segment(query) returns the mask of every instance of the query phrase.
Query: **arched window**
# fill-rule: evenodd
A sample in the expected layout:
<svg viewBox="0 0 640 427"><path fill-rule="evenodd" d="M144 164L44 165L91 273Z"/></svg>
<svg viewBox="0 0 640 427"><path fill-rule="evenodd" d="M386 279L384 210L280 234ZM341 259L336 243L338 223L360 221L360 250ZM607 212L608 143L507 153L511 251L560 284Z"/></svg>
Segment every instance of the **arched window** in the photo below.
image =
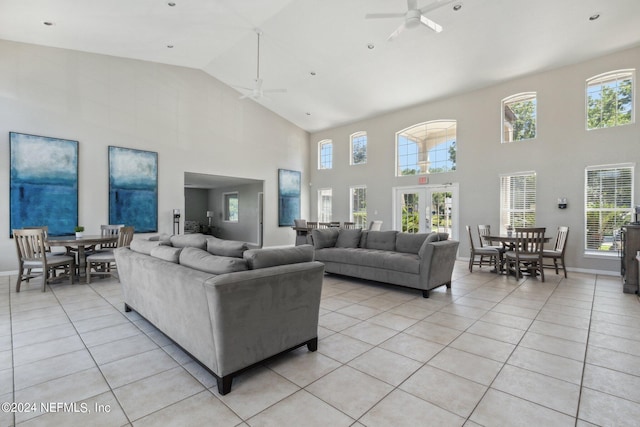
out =
<svg viewBox="0 0 640 427"><path fill-rule="evenodd" d="M398 132L396 136L397 169L395 174L398 176L448 172L456 169L456 138L457 120L438 120L418 124Z"/></svg>
<svg viewBox="0 0 640 427"><path fill-rule="evenodd" d="M536 137L537 105L536 92L528 92L512 95L502 100L502 143L534 139Z"/></svg>
<svg viewBox="0 0 640 427"><path fill-rule="evenodd" d="M610 127L634 123L633 90L635 69L629 69L627 70L618 70L598 75L586 80L586 125L588 130Z"/></svg>
<svg viewBox="0 0 640 427"><path fill-rule="evenodd" d="M333 153L333 144L331 140L324 140L319 142L318 149L318 169L332 169Z"/></svg>
<svg viewBox="0 0 640 427"><path fill-rule="evenodd" d="M363 131L357 132L351 135L350 139L351 141L351 159L350 164L353 165L367 164L367 133Z"/></svg>

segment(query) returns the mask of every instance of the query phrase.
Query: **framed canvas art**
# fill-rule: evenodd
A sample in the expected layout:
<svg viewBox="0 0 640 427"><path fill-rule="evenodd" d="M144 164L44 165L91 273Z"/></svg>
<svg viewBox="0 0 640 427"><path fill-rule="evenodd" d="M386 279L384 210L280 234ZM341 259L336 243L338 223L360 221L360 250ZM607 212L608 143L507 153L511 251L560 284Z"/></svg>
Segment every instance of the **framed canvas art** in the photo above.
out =
<svg viewBox="0 0 640 427"><path fill-rule="evenodd" d="M294 226L294 219L301 217L300 216L301 172L295 171L283 169L278 169L278 193L279 215L279 226Z"/></svg>
<svg viewBox="0 0 640 427"><path fill-rule="evenodd" d="M124 224L128 226L133 226L137 233L157 231L158 177L158 152L152 152L113 146L109 146L109 224Z"/></svg>
<svg viewBox="0 0 640 427"><path fill-rule="evenodd" d="M48 234L53 236L73 234L78 221L78 142L76 141L14 132L10 132L10 236L13 229L37 226L48 226Z"/></svg>

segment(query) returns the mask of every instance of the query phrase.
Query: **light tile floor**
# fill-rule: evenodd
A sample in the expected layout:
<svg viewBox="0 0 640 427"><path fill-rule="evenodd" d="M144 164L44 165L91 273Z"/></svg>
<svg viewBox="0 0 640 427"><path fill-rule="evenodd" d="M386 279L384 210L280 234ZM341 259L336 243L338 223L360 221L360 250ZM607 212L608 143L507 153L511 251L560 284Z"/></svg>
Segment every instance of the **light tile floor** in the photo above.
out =
<svg viewBox="0 0 640 427"><path fill-rule="evenodd" d="M469 275L465 263L457 262L452 289L439 288L426 300L416 291L329 275L325 277L321 310L318 352L311 353L304 347L240 375L234 380L231 394L219 396L213 377L135 312L124 314L120 285L113 279L99 280L90 285L53 284L45 294L34 284L14 293L15 277L0 277L0 402L15 402L21 412L0 411L0 426L190 426L299 426L479 426L541 426L638 425L640 421L640 303L635 295L623 294L620 278L571 273L566 280L548 271L546 284L535 279L521 280L490 274L485 267Z"/></svg>

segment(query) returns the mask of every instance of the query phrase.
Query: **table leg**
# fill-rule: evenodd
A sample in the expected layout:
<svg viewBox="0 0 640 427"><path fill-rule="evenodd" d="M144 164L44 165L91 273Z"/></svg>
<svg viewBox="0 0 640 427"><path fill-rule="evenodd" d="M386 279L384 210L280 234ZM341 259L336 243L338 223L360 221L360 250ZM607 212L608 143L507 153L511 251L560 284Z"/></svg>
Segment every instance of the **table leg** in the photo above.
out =
<svg viewBox="0 0 640 427"><path fill-rule="evenodd" d="M84 245L79 244L81 245L78 245L78 277L84 276L86 263L85 253L85 249Z"/></svg>

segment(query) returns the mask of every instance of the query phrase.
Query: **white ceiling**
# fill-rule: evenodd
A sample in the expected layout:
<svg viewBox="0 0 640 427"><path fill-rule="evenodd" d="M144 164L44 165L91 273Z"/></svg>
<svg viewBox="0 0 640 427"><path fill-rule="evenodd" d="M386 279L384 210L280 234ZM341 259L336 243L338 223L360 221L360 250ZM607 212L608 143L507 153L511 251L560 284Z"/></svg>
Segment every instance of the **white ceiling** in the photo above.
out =
<svg viewBox="0 0 640 427"><path fill-rule="evenodd" d="M288 93L276 93L257 102L306 130L312 132L524 75L576 62L640 44L640 0L459 0L463 8L455 13L450 4L429 13L428 17L445 27L439 35L422 26L405 32L393 41L385 41L403 19L364 20L365 13L405 12L407 0L175 0L176 6L170 7L167 0L0 0L0 39L10 40L157 62L201 69L228 85L252 87L256 74L256 27L262 31L260 72L265 88L286 88ZM418 6L422 7L436 0L418 0ZM602 16L591 22L589 17L597 12ZM54 22L52 26L43 25L44 21Z"/></svg>

